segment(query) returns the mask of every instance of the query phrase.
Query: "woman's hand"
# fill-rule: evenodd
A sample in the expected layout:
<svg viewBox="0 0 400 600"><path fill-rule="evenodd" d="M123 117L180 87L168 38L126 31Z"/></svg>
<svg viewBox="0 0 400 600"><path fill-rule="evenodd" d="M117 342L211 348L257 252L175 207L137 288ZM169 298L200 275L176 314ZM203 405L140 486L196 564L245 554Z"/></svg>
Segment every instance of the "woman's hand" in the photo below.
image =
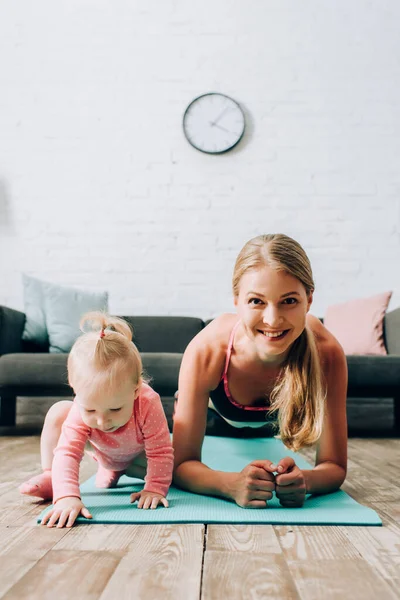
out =
<svg viewBox="0 0 400 600"><path fill-rule="evenodd" d="M275 489L275 477L272 473L267 471L267 467L271 466L271 461L265 460L256 460L249 464L238 474L230 494L233 500L240 506L246 508L266 508L268 500L272 499L272 494Z"/></svg>
<svg viewBox="0 0 400 600"><path fill-rule="evenodd" d="M71 528L79 514L88 519L93 517L78 497L63 497L57 501L53 507L42 519L41 524L44 525L47 523L47 527L52 527L55 525L59 528L66 526L67 528Z"/></svg>
<svg viewBox="0 0 400 600"><path fill-rule="evenodd" d="M133 503L138 501L138 508L149 509L156 509L159 504L161 504L168 509L169 504L165 497L158 493L149 491L141 490L140 492L132 493L130 497L130 502Z"/></svg>
<svg viewBox="0 0 400 600"><path fill-rule="evenodd" d="M296 464L292 457L285 457L279 461L277 465L271 464L267 470L276 472L275 480L276 484L275 488L276 496L279 500L282 507L289 508L295 508L303 506L306 496L306 484L304 475L301 469Z"/></svg>

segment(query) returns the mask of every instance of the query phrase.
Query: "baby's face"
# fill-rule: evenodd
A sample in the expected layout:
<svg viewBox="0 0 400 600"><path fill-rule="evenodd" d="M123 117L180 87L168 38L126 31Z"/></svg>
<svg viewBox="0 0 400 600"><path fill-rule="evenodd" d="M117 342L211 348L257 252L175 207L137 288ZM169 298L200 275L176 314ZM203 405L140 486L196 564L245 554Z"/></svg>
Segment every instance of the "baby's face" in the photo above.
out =
<svg viewBox="0 0 400 600"><path fill-rule="evenodd" d="M97 392L96 395L85 393L77 394L76 401L79 408L82 419L88 427L110 433L125 425L129 421L132 416L133 410L133 404L139 393L139 386L129 382L111 395Z"/></svg>

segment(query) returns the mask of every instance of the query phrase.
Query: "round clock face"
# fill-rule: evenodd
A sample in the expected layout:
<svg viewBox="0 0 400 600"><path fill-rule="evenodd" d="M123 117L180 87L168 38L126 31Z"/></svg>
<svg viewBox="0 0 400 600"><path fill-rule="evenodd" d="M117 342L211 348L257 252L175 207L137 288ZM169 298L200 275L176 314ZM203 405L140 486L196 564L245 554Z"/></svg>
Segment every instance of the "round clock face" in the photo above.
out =
<svg viewBox="0 0 400 600"><path fill-rule="evenodd" d="M186 109L183 119L183 128L186 138L193 147L203 152L214 154L222 153L231 149L239 142L243 135L245 127L244 113L238 103L227 96L217 93L207 93L193 100Z"/></svg>

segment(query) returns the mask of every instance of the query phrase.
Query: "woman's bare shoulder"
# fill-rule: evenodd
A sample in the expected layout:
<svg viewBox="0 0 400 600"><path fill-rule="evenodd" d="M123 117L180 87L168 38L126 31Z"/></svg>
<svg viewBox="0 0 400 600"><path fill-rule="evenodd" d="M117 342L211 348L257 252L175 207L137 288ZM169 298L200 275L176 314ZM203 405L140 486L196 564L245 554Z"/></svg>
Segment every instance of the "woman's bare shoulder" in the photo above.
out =
<svg viewBox="0 0 400 600"><path fill-rule="evenodd" d="M192 339L185 351L183 365L191 370L195 369L200 372L212 381L217 380L221 373L225 362L225 358L231 332L238 318L235 314L226 313L219 316L214 319Z"/></svg>
<svg viewBox="0 0 400 600"><path fill-rule="evenodd" d="M228 313L225 313L215 318L193 338L188 347L190 347L205 351L209 350L213 351L226 348L230 337L230 333L238 319L237 315Z"/></svg>
<svg viewBox="0 0 400 600"><path fill-rule="evenodd" d="M224 313L214 318L203 330L203 331L213 335L217 334L226 335L226 331L230 333L233 328L238 320L237 314L231 313Z"/></svg>
<svg viewBox="0 0 400 600"><path fill-rule="evenodd" d="M346 361L345 355L342 347L338 341L319 319L313 315L307 314L307 326L313 331L320 355L322 364L328 368L341 362Z"/></svg>

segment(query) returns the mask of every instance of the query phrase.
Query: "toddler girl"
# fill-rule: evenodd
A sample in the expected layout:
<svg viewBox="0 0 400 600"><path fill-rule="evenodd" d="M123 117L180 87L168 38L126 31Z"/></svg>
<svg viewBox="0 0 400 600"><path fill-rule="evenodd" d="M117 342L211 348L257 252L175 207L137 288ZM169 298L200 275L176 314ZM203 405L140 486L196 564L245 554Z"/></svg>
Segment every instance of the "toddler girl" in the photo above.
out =
<svg viewBox="0 0 400 600"><path fill-rule="evenodd" d="M53 500L53 507L42 520L42 524L71 527L79 514L91 519L90 513L80 500L79 481L79 465L84 453L85 445L89 442L92 456L98 463L96 486L102 488L115 487L121 475L139 476L145 480L144 490L131 495L131 502L138 501L138 508L155 508L160 504L168 508L166 497L171 482L173 466L173 451L166 419L159 395L143 381L141 356L133 343L131 329L124 320L94 311L83 316L80 325L82 331L89 324L91 330L80 336L72 348L68 360L68 380L75 393L74 402L62 401L52 406L46 417L41 439L41 450L43 473L22 484L19 489L24 494Z"/></svg>

